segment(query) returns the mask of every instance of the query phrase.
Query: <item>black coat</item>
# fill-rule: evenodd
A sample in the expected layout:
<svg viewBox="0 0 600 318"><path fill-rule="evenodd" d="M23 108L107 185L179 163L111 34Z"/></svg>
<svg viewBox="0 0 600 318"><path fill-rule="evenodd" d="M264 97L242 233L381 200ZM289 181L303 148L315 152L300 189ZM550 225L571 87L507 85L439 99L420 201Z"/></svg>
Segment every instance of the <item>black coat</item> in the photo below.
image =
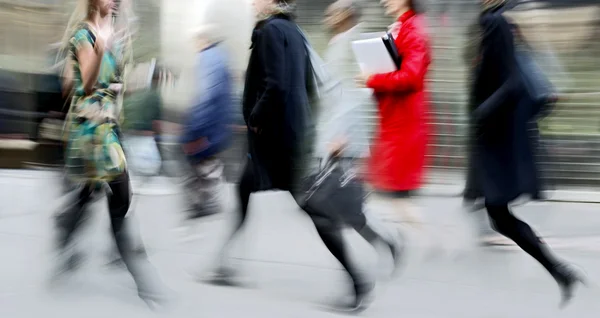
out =
<svg viewBox="0 0 600 318"><path fill-rule="evenodd" d="M475 71L473 98L477 106L472 115L477 127L475 132L473 165L477 170L476 176L477 185L489 205L504 205L524 194L535 194L539 186L539 180L535 171L536 164L533 156L532 139L528 128L532 120L532 102L523 87L522 80L516 67L514 38L509 23L502 15L502 9L482 13L480 20L483 33L481 48L481 60Z"/></svg>
<svg viewBox="0 0 600 318"><path fill-rule="evenodd" d="M249 163L252 167L255 180L255 192L274 189L292 190L304 173L305 157L310 146L307 141L308 131L312 125L307 88L307 74L309 63L303 38L296 24L287 15L276 15L258 24L253 33L252 40L252 50L246 75L246 81L243 102L243 113L246 124L250 128L248 133ZM258 128L258 133L253 132L253 128Z"/></svg>

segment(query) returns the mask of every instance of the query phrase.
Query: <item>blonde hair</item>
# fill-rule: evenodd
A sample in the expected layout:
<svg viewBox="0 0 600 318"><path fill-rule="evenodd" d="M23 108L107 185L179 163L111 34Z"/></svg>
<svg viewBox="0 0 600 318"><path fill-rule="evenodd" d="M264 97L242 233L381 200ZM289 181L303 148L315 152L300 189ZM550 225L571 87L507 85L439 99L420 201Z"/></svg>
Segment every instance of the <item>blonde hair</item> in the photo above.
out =
<svg viewBox="0 0 600 318"><path fill-rule="evenodd" d="M132 0L121 0L119 5L117 17L113 21L114 32L120 36L114 40L122 45L122 56L118 57L120 64L125 65L129 64L133 62L133 56L132 39L135 32L133 26L136 20L133 10ZM78 0L74 10L69 19L64 33L60 42L60 48L56 60L56 65L65 63L69 58L68 52L71 38L77 30L82 22L87 18L89 11L89 2L92 0Z"/></svg>

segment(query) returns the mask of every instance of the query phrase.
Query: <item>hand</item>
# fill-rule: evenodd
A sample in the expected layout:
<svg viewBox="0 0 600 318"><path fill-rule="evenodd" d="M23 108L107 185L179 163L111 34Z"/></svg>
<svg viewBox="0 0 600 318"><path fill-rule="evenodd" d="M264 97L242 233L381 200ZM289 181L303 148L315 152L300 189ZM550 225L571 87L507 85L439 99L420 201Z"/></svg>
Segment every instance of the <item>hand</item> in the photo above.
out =
<svg viewBox="0 0 600 318"><path fill-rule="evenodd" d="M197 153L206 149L210 144L207 138L205 137L201 137L203 138L200 138L195 141L182 145L184 152L188 155L192 155Z"/></svg>
<svg viewBox="0 0 600 318"><path fill-rule="evenodd" d="M263 130L257 127L249 127L250 130L257 134L261 134L262 131Z"/></svg>
<svg viewBox="0 0 600 318"><path fill-rule="evenodd" d="M104 22L97 31L96 46L100 49L97 53L103 52L106 50L110 50L112 46L112 42L114 41L114 36L113 32L114 32L111 22ZM97 45L100 44L100 46Z"/></svg>
<svg viewBox="0 0 600 318"><path fill-rule="evenodd" d="M329 151L332 157L339 157L343 152L346 147L348 142L345 138L340 138L329 144Z"/></svg>
<svg viewBox="0 0 600 318"><path fill-rule="evenodd" d="M360 88L365 88L367 87L367 83L371 75L361 74L355 77L355 81L356 85Z"/></svg>

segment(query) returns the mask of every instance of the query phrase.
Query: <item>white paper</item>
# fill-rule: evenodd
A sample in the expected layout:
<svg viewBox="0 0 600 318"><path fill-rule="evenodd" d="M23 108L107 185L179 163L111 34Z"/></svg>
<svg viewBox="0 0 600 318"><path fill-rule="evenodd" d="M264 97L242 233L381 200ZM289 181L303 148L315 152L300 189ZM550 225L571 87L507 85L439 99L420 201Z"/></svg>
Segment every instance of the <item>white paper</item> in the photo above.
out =
<svg viewBox="0 0 600 318"><path fill-rule="evenodd" d="M351 44L358 64L360 67L362 72L367 75L378 74L392 72L397 70L396 66L393 60L385 46L381 37L356 41Z"/></svg>

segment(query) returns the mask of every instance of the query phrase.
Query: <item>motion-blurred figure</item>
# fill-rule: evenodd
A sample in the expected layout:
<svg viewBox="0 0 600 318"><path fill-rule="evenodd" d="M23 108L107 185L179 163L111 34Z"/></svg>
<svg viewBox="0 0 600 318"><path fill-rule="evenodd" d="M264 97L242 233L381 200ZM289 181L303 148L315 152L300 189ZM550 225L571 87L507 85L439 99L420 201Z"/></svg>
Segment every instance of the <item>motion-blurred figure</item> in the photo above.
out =
<svg viewBox="0 0 600 318"><path fill-rule="evenodd" d="M361 38L362 27L359 23L362 15L362 9L358 0L338 0L327 8L325 22L332 35L325 56L325 62L332 77L340 81L341 87L324 93L320 101L318 110L316 155L319 165L324 165L329 158L336 157L337 162L347 169L358 169L369 154L369 138L367 121L369 111L368 107L373 106L372 95L368 89L357 87L354 78L359 69L352 50L352 42ZM381 243L391 254L396 268L399 264L403 248L398 237L370 213L363 203L363 213L367 222L354 222L345 215L328 217L341 220L338 227L331 226L332 232L327 233L331 240L336 239L340 245L344 244L342 235L338 229L347 223L374 247ZM329 248L347 271L353 281L356 300L351 309L358 310L367 305L361 299L365 294L364 279L344 249ZM313 220L318 219L313 215Z"/></svg>
<svg viewBox="0 0 600 318"><path fill-rule="evenodd" d="M291 192L297 203L302 204L304 197L301 192L302 178L309 172L312 159L310 155L314 146L311 142L312 121L309 102L309 90L312 83L310 64L307 54L307 41L294 21L295 1L289 0L255 0L254 5L260 21L255 28L253 35L253 48L246 76L243 111L248 129L249 152L247 164L238 188L240 199L240 218L232 235L224 247L216 282L233 284L234 269L227 267L225 261L233 239L244 224L247 216L249 199L251 194L258 191L279 190ZM306 211L311 218L321 239L332 254L338 259L353 278L354 300L344 309L355 310L364 309L366 297L373 288L373 283L369 281L356 270L346 255L345 244L341 231L343 226L335 215L329 214L319 215Z"/></svg>
<svg viewBox="0 0 600 318"><path fill-rule="evenodd" d="M73 98L70 107L66 129L68 140L66 155L66 170L68 178L73 187L72 203L57 219L58 234L57 247L61 255L56 274L53 278L58 279L66 272L74 269L78 265L77 254L70 250L75 232L85 216L86 208L94 192L106 190L113 236L118 250L137 286L139 296L150 305L166 300L159 288L161 284L145 253L134 253L134 247L127 229L127 214L130 206L131 196L130 183L125 158L120 139L119 118L116 107L116 100L122 89L121 67L119 58L124 56L120 50L118 34L113 31L113 12L116 4L111 0L81 0L72 16L64 36L63 49L68 50L73 72ZM118 14L125 15L125 11Z"/></svg>
<svg viewBox="0 0 600 318"><path fill-rule="evenodd" d="M479 62L474 75L475 84L474 93L476 108L472 113L473 121L477 126L475 143L477 175L478 184L481 188L488 214L494 229L512 240L526 252L537 260L554 278L558 284L562 293L562 305L572 299L574 287L583 280L561 260L554 257L548 247L535 233L530 226L513 215L507 205L521 195L532 191L531 183L538 180L527 180L532 176L522 174L522 169L535 164L528 161L533 159L526 150L530 145L527 129L531 116L532 102L523 86L523 80L517 68L514 39L510 24L503 15L505 0L484 0L482 13L480 19L480 37Z"/></svg>
<svg viewBox="0 0 600 318"><path fill-rule="evenodd" d="M431 61L431 49L423 18L420 14L419 3L415 0L382 0L386 14L397 18L397 22L392 25L390 31L395 40L398 52L402 59L401 67L396 71L383 74L364 74L358 77L360 84L372 89L378 101L380 119L369 164L369 180L379 195L393 213L389 215L390 221L407 223L423 238L431 238L432 232L428 230L422 216L411 202L412 193L422 185L428 136L427 120L428 98L425 89L425 80Z"/></svg>
<svg viewBox="0 0 600 318"><path fill-rule="evenodd" d="M223 152L229 146L232 136L233 91L232 80L227 53L216 33L220 31L211 25L204 25L194 32L198 51L196 59L195 80L196 88L192 106L185 118L181 142L189 167L186 173L184 185L188 206L186 217L188 221L220 212L222 208L222 201L219 194L222 190L224 165L221 157Z"/></svg>
<svg viewBox="0 0 600 318"><path fill-rule="evenodd" d="M475 145L477 126L473 121L472 113L477 107L474 94L475 92L475 70L479 62L480 25L479 18L479 14L477 17L467 28L467 42L463 54L463 58L469 70L468 93L469 91L467 110L469 116L467 146L467 170L465 187L463 191L463 205L469 215L474 221L477 238L480 244L487 245L500 245L509 243L508 240L493 230L491 226L485 210L481 188L478 184L477 170L477 153L475 150Z"/></svg>

